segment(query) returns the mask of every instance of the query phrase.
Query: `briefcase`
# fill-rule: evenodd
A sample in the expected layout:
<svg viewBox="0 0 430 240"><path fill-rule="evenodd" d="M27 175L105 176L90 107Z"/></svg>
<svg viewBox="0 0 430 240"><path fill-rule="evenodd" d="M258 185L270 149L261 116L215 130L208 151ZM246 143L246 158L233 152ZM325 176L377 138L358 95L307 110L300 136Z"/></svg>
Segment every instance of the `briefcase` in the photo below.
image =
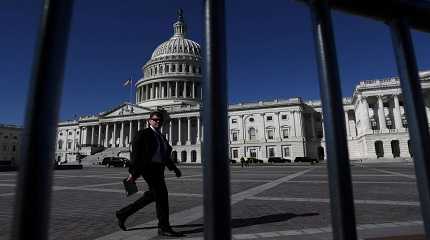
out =
<svg viewBox="0 0 430 240"><path fill-rule="evenodd" d="M126 192L127 197L131 196L132 195L137 192L138 192L138 190L137 186L135 182L127 181L127 179L126 177L123 181L123 185Z"/></svg>

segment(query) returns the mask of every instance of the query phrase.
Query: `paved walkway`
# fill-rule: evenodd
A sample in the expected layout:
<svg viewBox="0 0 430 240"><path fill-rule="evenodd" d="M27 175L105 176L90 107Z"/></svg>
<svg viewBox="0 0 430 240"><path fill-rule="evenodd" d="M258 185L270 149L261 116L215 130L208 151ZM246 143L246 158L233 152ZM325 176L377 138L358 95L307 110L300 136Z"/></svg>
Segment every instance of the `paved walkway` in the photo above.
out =
<svg viewBox="0 0 430 240"><path fill-rule="evenodd" d="M248 168L231 168L232 239L298 239L332 239L332 230L330 224L330 210L326 167L322 165L304 166L264 166ZM81 170L56 171L54 175L53 199L50 230L51 239L95 239L100 240L113 239L161 239L156 232L155 206L151 204L127 220L128 231L121 231L118 227L113 212L140 196L125 197L120 181L127 174L125 169L115 168L86 168ZM413 166L404 164L384 164L378 165L368 165L352 168L357 230L360 239L392 239L389 237L401 235L416 236L422 234L423 230L419 207ZM202 172L200 167L183 167L183 178L176 178L170 173L166 175L169 192L171 213L170 220L175 229L186 234L187 240L202 239L203 229ZM16 172L0 173L0 207L5 210L0 215L0 239L8 239L12 214ZM140 180L139 185L145 190L145 184Z"/></svg>

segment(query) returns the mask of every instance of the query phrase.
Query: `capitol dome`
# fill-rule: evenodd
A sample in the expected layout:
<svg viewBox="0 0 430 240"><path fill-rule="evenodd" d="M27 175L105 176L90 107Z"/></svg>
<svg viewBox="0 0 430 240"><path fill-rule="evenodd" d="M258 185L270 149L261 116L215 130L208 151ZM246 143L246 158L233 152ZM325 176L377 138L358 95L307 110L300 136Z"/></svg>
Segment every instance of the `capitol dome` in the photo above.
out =
<svg viewBox="0 0 430 240"><path fill-rule="evenodd" d="M195 105L200 103L202 93L201 88L202 71L201 68L202 58L200 45L192 40L186 38L186 25L182 14L182 10L178 10L177 20L173 25L173 36L168 40L159 45L154 51L149 61L142 67L143 77L136 84L136 101L138 105L145 107L153 107L173 105Z"/></svg>

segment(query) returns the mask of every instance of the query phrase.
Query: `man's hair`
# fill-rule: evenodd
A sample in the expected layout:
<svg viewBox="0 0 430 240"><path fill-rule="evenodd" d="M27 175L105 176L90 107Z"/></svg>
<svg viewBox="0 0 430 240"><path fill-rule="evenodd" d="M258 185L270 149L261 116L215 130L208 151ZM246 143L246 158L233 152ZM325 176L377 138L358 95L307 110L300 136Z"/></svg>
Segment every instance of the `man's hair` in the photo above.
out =
<svg viewBox="0 0 430 240"><path fill-rule="evenodd" d="M162 112L158 111L152 111L151 113L150 111L149 117L152 118L153 116L157 116L158 117L162 120L164 120L164 118Z"/></svg>

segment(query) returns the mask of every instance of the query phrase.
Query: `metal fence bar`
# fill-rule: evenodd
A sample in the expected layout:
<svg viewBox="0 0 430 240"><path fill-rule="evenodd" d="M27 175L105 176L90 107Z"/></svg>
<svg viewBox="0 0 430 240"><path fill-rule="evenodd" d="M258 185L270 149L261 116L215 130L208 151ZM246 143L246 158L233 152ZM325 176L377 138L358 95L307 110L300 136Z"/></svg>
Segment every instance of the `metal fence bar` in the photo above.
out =
<svg viewBox="0 0 430 240"><path fill-rule="evenodd" d="M19 165L18 181L16 191L15 210L11 239L48 239L48 234L52 176L54 157L56 132L61 95L66 48L73 4L73 0L45 0L41 20L41 24L32 73L31 85L27 104L22 153L22 160Z"/></svg>
<svg viewBox="0 0 430 240"><path fill-rule="evenodd" d="M309 2L311 13L316 52L320 82L320 90L322 102L324 121L325 135L327 146L327 152L329 180L330 199L333 236L335 240L341 239L348 240L353 240L357 239L355 222L355 217L350 167L346 137L346 131L338 68L334 37L332 26L330 10L326 1L317 0Z"/></svg>
<svg viewBox="0 0 430 240"><path fill-rule="evenodd" d="M430 235L430 150L429 145L430 141L429 132L420 82L413 45L410 32L406 18L400 17L394 19L389 23L397 65L403 95L404 99L410 138L415 166L415 171L421 207L421 211L424 222L425 231L428 239Z"/></svg>
<svg viewBox="0 0 430 240"><path fill-rule="evenodd" d="M355 15L359 15L385 22L390 21L395 13L400 11L406 15L404 16L409 16L409 25L413 28L422 31L430 32L430 21L428 20L430 15L430 1L426 0L350 0L325 0L331 8L348 12ZM298 0L307 2L312 0Z"/></svg>
<svg viewBox="0 0 430 240"><path fill-rule="evenodd" d="M203 108L204 135L203 158L204 208L204 235L205 239L216 240L226 240L231 239L230 179L228 147L227 97L226 60L225 21L225 5L224 0L204 0L205 16L206 66L206 78L203 84L204 89Z"/></svg>

